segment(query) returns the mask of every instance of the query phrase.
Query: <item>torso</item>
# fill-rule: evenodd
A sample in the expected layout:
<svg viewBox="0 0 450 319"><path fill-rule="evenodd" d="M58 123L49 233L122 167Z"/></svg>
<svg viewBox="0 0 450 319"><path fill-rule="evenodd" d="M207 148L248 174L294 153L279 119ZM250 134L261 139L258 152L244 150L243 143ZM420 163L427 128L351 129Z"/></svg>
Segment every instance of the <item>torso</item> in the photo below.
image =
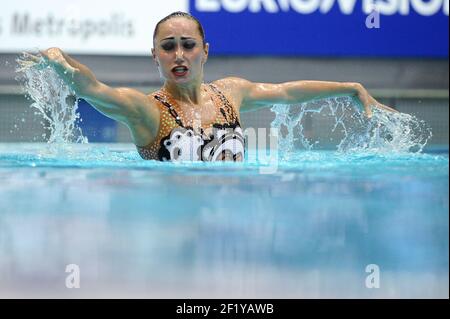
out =
<svg viewBox="0 0 450 319"><path fill-rule="evenodd" d="M173 160L194 161L242 161L244 157L245 142L238 112L226 96L213 84L206 84L201 87L209 98L204 105L196 110L192 107L182 105L174 99L163 89L153 93L151 96L160 114L159 128L155 139L145 147L137 146L137 150L143 159L167 161Z"/></svg>

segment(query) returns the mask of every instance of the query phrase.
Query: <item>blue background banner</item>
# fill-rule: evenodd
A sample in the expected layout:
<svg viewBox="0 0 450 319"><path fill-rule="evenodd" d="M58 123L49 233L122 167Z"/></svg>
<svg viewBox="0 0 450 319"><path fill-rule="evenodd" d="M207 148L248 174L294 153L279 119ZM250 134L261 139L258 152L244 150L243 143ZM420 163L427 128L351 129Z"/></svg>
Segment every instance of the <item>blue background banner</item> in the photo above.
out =
<svg viewBox="0 0 450 319"><path fill-rule="evenodd" d="M117 140L117 122L105 116L92 107L89 103L82 99L79 99L78 104L78 111L82 120L78 125L82 128L83 136L88 138L89 142L103 143L104 142L113 142Z"/></svg>
<svg viewBox="0 0 450 319"><path fill-rule="evenodd" d="M211 55L248 55L315 56L370 56L393 57L448 57L448 27L448 0L434 0L422 1L421 10L413 6L414 0L389 0L393 3L398 3L397 11L389 11L389 1L384 0L385 6L379 10L379 28L367 28L366 23L368 15L364 9L364 1L356 1L350 12L348 5L355 1L347 0L347 7L337 1L325 0L270 0L266 1L238 0L190 0L190 12L202 22L205 28L207 40L211 45ZM299 12L299 4L318 2L321 6L311 13Z"/></svg>

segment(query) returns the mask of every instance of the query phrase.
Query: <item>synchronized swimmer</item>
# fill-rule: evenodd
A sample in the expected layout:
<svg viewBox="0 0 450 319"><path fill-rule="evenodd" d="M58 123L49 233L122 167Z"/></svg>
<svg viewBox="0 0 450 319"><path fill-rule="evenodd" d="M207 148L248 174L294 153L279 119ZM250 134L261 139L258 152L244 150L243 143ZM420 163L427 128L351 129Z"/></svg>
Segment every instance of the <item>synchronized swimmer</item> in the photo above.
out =
<svg viewBox="0 0 450 319"><path fill-rule="evenodd" d="M58 48L51 48L42 52L42 58L32 56L38 65L52 67L77 96L84 99L96 109L111 119L124 123L129 129L134 143L143 159L160 160L242 161L244 157L245 142L240 117L241 113L278 104L297 104L320 98L344 95L356 97L364 108L365 114L371 118L373 107L395 112L397 111L376 101L361 84L317 81L295 81L278 84L262 83L254 83L241 78L231 77L220 79L208 84L204 83L204 66L208 59L209 45L205 40L204 30L200 22L190 14L182 12L174 12L160 21L154 30L152 56L164 81L163 88L148 95L130 88L112 88L98 81L90 69L69 56Z"/></svg>

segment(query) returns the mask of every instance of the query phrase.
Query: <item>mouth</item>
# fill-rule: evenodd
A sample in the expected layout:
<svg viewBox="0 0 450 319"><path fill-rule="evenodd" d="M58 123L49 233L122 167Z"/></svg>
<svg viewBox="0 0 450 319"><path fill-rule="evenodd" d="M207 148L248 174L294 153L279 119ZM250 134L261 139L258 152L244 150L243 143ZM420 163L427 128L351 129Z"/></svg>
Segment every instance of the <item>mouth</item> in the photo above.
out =
<svg viewBox="0 0 450 319"><path fill-rule="evenodd" d="M182 77L186 75L188 73L189 69L185 66L177 66L172 69L172 73L176 76L178 77Z"/></svg>

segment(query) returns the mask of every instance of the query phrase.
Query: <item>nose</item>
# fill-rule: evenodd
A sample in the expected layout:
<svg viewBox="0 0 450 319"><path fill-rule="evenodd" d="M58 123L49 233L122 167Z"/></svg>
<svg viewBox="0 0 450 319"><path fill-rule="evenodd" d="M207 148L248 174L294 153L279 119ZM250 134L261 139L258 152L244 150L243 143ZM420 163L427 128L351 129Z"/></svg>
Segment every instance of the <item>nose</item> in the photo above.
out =
<svg viewBox="0 0 450 319"><path fill-rule="evenodd" d="M184 53L181 46L180 45L176 51L176 62L179 63L184 61Z"/></svg>

